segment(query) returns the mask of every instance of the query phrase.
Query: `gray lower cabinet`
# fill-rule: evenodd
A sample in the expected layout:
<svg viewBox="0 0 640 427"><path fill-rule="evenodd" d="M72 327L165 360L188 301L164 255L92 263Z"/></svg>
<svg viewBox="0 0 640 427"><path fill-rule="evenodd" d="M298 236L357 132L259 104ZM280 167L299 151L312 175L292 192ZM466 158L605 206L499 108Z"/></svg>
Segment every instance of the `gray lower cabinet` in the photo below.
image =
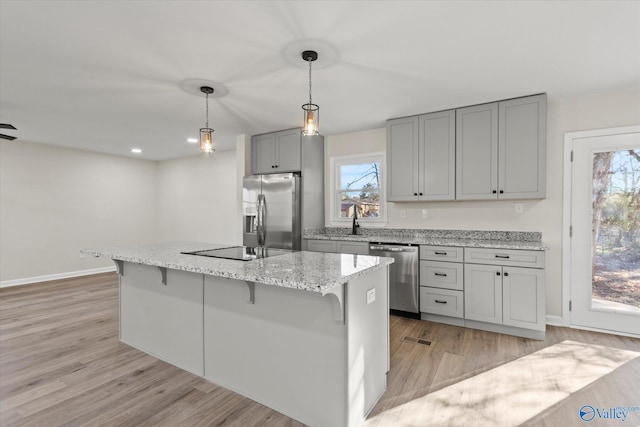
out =
<svg viewBox="0 0 640 427"><path fill-rule="evenodd" d="M252 170L254 174L264 174L286 172L301 171L301 137L300 130L296 128L288 130L259 135L252 137Z"/></svg>
<svg viewBox="0 0 640 427"><path fill-rule="evenodd" d="M464 317L464 287L463 264L463 248L420 245L420 272L419 276L420 290L420 311L424 313L451 317L460 319Z"/></svg>
<svg viewBox="0 0 640 427"><path fill-rule="evenodd" d="M465 248L465 319L537 331L545 331L545 295L544 272L544 253L540 251L483 249L479 248Z"/></svg>
<svg viewBox="0 0 640 427"><path fill-rule="evenodd" d="M466 296L465 317L467 319L502 324L502 286L501 267L487 265L465 264L464 269L465 279L465 292Z"/></svg>
<svg viewBox="0 0 640 427"><path fill-rule="evenodd" d="M307 250L316 252L337 253L354 254L369 255L369 246L368 242L345 241L331 240L307 240Z"/></svg>
<svg viewBox="0 0 640 427"><path fill-rule="evenodd" d="M195 374L202 376L204 372L203 345L203 313L202 308L204 279L202 274L190 273L167 269L162 270L158 267L124 262L120 278L120 337L121 341Z"/></svg>
<svg viewBox="0 0 640 427"><path fill-rule="evenodd" d="M540 269L509 267L503 267L503 324L505 325L530 329L545 330L545 315L544 270Z"/></svg>
<svg viewBox="0 0 640 427"><path fill-rule="evenodd" d="M456 200L508 199L540 199L546 197L546 95L544 94L456 109Z"/></svg>
<svg viewBox="0 0 640 427"><path fill-rule="evenodd" d="M420 245L420 309L423 319L488 330L539 339L544 339L545 324L544 251L501 249L448 247Z"/></svg>
<svg viewBox="0 0 640 427"><path fill-rule="evenodd" d="M388 120L387 125L387 144L388 185L387 200L393 202L404 201L455 200L455 110L440 112L398 119Z"/></svg>

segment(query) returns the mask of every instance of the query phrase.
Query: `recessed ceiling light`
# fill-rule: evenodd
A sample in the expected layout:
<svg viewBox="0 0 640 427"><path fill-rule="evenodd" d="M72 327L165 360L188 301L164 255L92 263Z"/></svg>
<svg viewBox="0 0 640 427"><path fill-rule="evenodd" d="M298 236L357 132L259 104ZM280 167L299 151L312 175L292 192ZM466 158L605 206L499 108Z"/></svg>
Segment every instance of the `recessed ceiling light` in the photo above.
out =
<svg viewBox="0 0 640 427"><path fill-rule="evenodd" d="M197 143L200 141L196 138L189 138L188 137L187 142L192 143Z"/></svg>
<svg viewBox="0 0 640 427"><path fill-rule="evenodd" d="M132 148L131 151L132 153L136 153L137 154L142 153L142 150L138 148Z"/></svg>

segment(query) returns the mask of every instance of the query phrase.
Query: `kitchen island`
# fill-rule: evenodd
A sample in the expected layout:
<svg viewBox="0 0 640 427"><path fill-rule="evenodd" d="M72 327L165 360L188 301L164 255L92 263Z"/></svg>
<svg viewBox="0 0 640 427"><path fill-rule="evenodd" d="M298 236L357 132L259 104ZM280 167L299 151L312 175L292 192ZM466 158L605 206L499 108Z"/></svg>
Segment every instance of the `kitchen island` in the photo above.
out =
<svg viewBox="0 0 640 427"><path fill-rule="evenodd" d="M203 257L180 253L224 247L220 245L188 242L177 242L142 247L86 249L83 254L111 258L116 263L120 277L120 337L121 341L274 409L307 425L322 426L359 426L386 389L386 375L389 369L388 267L392 259L358 255L293 252L268 258L244 261Z"/></svg>

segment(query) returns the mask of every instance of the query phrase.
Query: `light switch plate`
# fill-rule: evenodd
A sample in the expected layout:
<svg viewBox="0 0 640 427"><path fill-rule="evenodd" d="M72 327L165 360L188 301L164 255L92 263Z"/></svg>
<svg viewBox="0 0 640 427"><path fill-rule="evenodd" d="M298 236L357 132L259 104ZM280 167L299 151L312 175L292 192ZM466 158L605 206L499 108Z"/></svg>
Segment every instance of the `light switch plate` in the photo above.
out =
<svg viewBox="0 0 640 427"><path fill-rule="evenodd" d="M422 209L422 218L424 219L428 219L429 217L428 209L424 208L426 209Z"/></svg>
<svg viewBox="0 0 640 427"><path fill-rule="evenodd" d="M400 213L400 218L406 218L406 210L401 210Z"/></svg>
<svg viewBox="0 0 640 427"><path fill-rule="evenodd" d="M516 213L521 214L523 213L524 209L523 203L519 202L515 202L517 203L514 203L514 208Z"/></svg>
<svg viewBox="0 0 640 427"><path fill-rule="evenodd" d="M366 303L369 304L373 303L375 300L375 296L376 296L375 292L375 288L373 288L366 291Z"/></svg>

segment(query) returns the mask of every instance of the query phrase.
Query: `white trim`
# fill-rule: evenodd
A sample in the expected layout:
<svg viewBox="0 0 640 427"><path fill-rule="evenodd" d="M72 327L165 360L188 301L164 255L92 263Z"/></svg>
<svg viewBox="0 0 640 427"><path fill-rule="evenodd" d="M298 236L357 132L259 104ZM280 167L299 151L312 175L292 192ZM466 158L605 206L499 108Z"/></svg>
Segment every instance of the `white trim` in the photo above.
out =
<svg viewBox="0 0 640 427"><path fill-rule="evenodd" d="M20 279L8 280L0 282L0 288L24 285L35 283L50 281L69 278L91 275L116 271L116 266L106 267L71 272L51 274L49 275L29 277Z"/></svg>
<svg viewBox="0 0 640 427"><path fill-rule="evenodd" d="M345 163L351 160L363 160L368 158L372 158L376 160L381 159L380 194L380 200L381 214L380 218L375 220L359 219L359 223L368 227L383 227L387 225L386 179L386 152L381 151L371 152L355 154L335 156L330 156L330 179L329 214L328 223L331 226L346 226L351 224L352 219L337 219L335 210L337 209L335 201L335 196L338 170L337 172L336 163Z"/></svg>
<svg viewBox="0 0 640 427"><path fill-rule="evenodd" d="M580 326L572 325L569 307L569 302L571 298L571 240L569 234L569 228L571 225L571 208L572 188L571 183L572 169L571 154L575 140L584 138L640 132L640 125L572 132L565 132L564 137L563 187L563 207L562 250L562 322L564 326L580 329L591 330L608 333L613 333L612 331L592 329ZM620 333L615 333L619 335L632 336Z"/></svg>
<svg viewBox="0 0 640 427"><path fill-rule="evenodd" d="M562 316L548 315L546 315L546 325L563 327L566 325L564 325Z"/></svg>
<svg viewBox="0 0 640 427"><path fill-rule="evenodd" d="M619 336L623 336L635 338L640 338L640 335L638 335L622 332L609 330L590 327L579 325L571 325L569 326L572 330L573 329L583 330L596 332Z"/></svg>
<svg viewBox="0 0 640 427"><path fill-rule="evenodd" d="M571 326L569 306L571 285L571 239L569 233L571 222L571 182L572 170L571 153L573 146L573 140L577 132L565 133L564 140L563 188L562 229L562 290L561 313L562 322L563 326Z"/></svg>

